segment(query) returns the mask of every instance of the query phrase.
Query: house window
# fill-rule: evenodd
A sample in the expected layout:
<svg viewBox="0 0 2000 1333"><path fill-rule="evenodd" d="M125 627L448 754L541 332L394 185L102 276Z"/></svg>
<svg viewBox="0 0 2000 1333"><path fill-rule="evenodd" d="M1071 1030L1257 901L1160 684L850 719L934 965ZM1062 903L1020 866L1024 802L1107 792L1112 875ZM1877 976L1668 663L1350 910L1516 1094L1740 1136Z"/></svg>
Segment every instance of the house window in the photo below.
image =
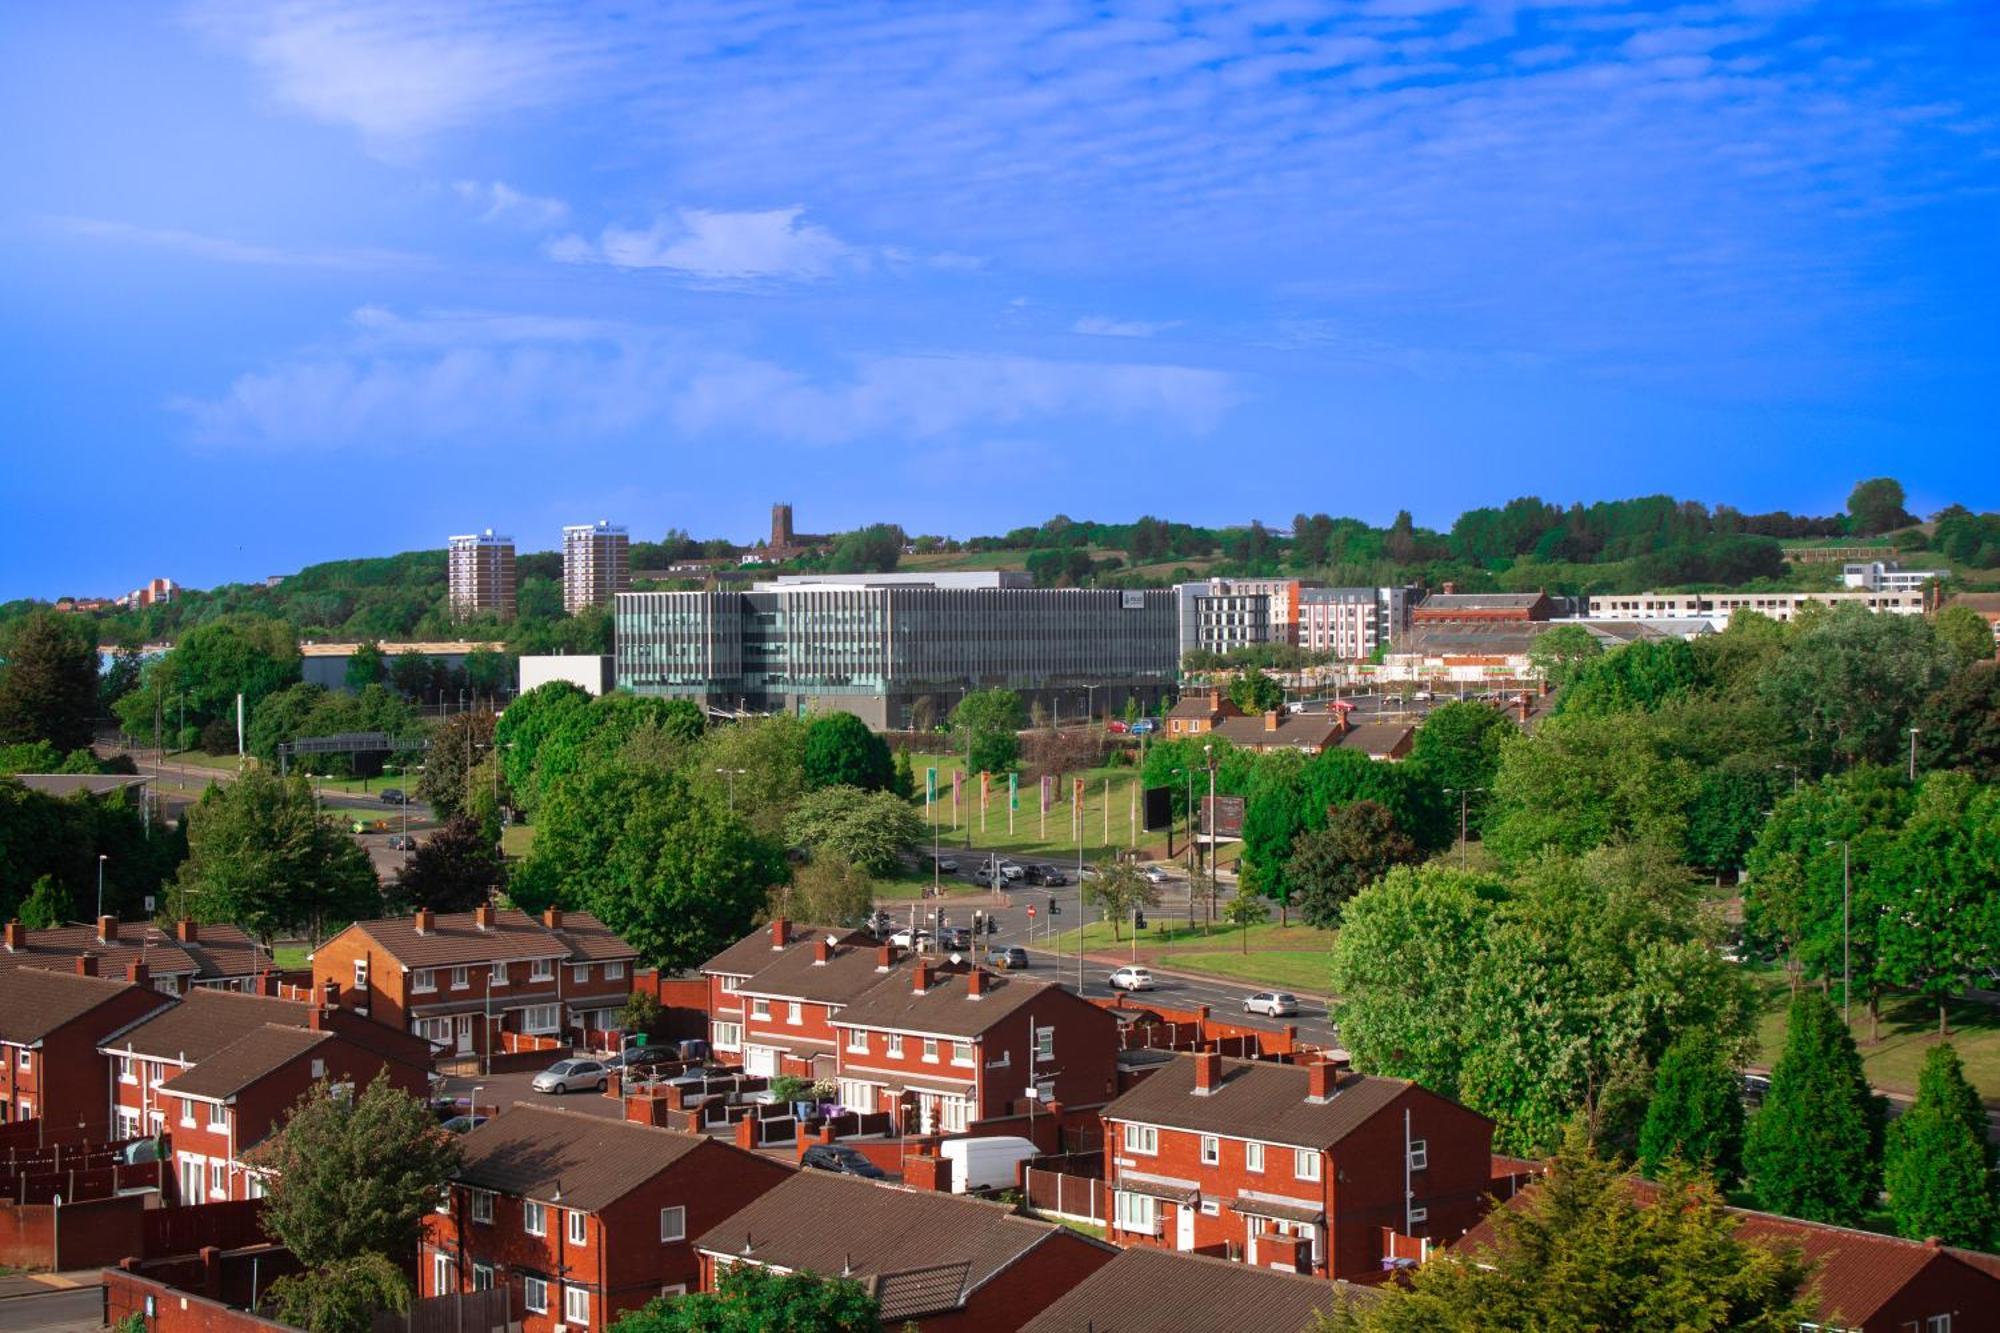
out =
<svg viewBox="0 0 2000 1333"><path fill-rule="evenodd" d="M451 986L452 990L460 990L469 989L470 981L470 968L466 966L455 966L452 970Z"/></svg>
<svg viewBox="0 0 2000 1333"><path fill-rule="evenodd" d="M548 1285L544 1279L530 1276L524 1279L524 1303L527 1311L533 1313L546 1313L548 1309L547 1296Z"/></svg>
<svg viewBox="0 0 2000 1333"><path fill-rule="evenodd" d="M672 1243L684 1240L686 1235L685 1224L685 1208L681 1206L674 1206L660 1209L660 1239L662 1243Z"/></svg>
<svg viewBox="0 0 2000 1333"><path fill-rule="evenodd" d="M560 1006L551 1004L532 1006L523 1011L524 1030L531 1034L545 1034L560 1031Z"/></svg>
<svg viewBox="0 0 2000 1333"><path fill-rule="evenodd" d="M726 994L737 994L741 978L734 976L721 976L721 991Z"/></svg>
<svg viewBox="0 0 2000 1333"><path fill-rule="evenodd" d="M494 1197L491 1191L479 1189L469 1190L469 1202L471 1219L476 1223L489 1224L493 1221L493 1207Z"/></svg>
<svg viewBox="0 0 2000 1333"><path fill-rule="evenodd" d="M118 1132L120 1140L128 1140L138 1138L140 1121L138 1111L127 1108L118 1108Z"/></svg>
<svg viewBox="0 0 2000 1333"><path fill-rule="evenodd" d="M260 1199L266 1196L265 1178L263 1174L254 1173L246 1173L244 1179L247 1199Z"/></svg>
<svg viewBox="0 0 2000 1333"><path fill-rule="evenodd" d="M1125 1151L1149 1155L1156 1155L1158 1150L1158 1127L1127 1122L1123 1127L1123 1140Z"/></svg>
<svg viewBox="0 0 2000 1333"><path fill-rule="evenodd" d="M1321 1159L1316 1151L1301 1149L1295 1151L1295 1177L1302 1180L1316 1181L1321 1178Z"/></svg>
<svg viewBox="0 0 2000 1333"><path fill-rule="evenodd" d="M216 1131L226 1130L227 1122L227 1116L226 1107L219 1103L211 1103L208 1108L208 1129Z"/></svg>
<svg viewBox="0 0 2000 1333"><path fill-rule="evenodd" d="M1245 1144L1245 1168L1247 1172L1260 1173L1264 1172L1264 1165L1265 1145L1258 1142L1251 1142Z"/></svg>
<svg viewBox="0 0 2000 1333"><path fill-rule="evenodd" d="M768 1020L770 1013L769 1000L762 998L753 998L750 1003L750 1018Z"/></svg>
<svg viewBox="0 0 2000 1333"><path fill-rule="evenodd" d="M1220 1205L1218 1201L1211 1199L1203 1199L1199 1208L1203 1216L1219 1217Z"/></svg>
<svg viewBox="0 0 2000 1333"><path fill-rule="evenodd" d="M412 991L417 992L434 992L436 988L436 977L434 969L426 968L415 969L412 975Z"/></svg>
<svg viewBox="0 0 2000 1333"><path fill-rule="evenodd" d="M952 1064L971 1067L975 1062L973 1043L969 1042L954 1042L952 1050Z"/></svg>
<svg viewBox="0 0 2000 1333"><path fill-rule="evenodd" d="M787 1023L794 1026L801 1025L803 1020L803 1005L798 1002L789 1002L787 1012Z"/></svg>
<svg viewBox="0 0 2000 1333"><path fill-rule="evenodd" d="M473 1291L485 1291L493 1289L494 1283L494 1268L489 1264L475 1262L472 1267Z"/></svg>
<svg viewBox="0 0 2000 1333"><path fill-rule="evenodd" d="M1414 1171L1421 1171L1427 1169L1427 1140L1421 1139L1415 1139L1410 1141L1409 1150L1409 1170Z"/></svg>
<svg viewBox="0 0 2000 1333"><path fill-rule="evenodd" d="M851 1052L861 1053L865 1054L869 1048L868 1034L864 1029L849 1029L847 1036L847 1049Z"/></svg>
<svg viewBox="0 0 2000 1333"><path fill-rule="evenodd" d="M353 982L355 990L365 990L370 989L368 963L365 959L356 959L353 964Z"/></svg>
<svg viewBox="0 0 2000 1333"><path fill-rule="evenodd" d="M863 1113L872 1113L877 1107L876 1085L867 1082L852 1080L839 1080L837 1093L840 1104L849 1109Z"/></svg>
<svg viewBox="0 0 2000 1333"><path fill-rule="evenodd" d="M323 1079L326 1075L327 1069L325 1060L321 1058L314 1058L310 1064L310 1077L315 1080Z"/></svg>
<svg viewBox="0 0 2000 1333"><path fill-rule="evenodd" d="M542 1237L547 1236L547 1209L545 1205L528 1199L523 1206L523 1230L528 1235Z"/></svg>
<svg viewBox="0 0 2000 1333"><path fill-rule="evenodd" d="M554 964L552 960L546 959L536 959L531 961L530 981L545 981L552 980L554 976Z"/></svg>
<svg viewBox="0 0 2000 1333"><path fill-rule="evenodd" d="M899 1034L890 1034L887 1039L887 1054L892 1058L901 1059L904 1054L904 1046L903 1037Z"/></svg>
<svg viewBox="0 0 2000 1333"><path fill-rule="evenodd" d="M457 1288L454 1260L447 1254L442 1252L433 1252L433 1295L443 1295L455 1292Z"/></svg>
<svg viewBox="0 0 2000 1333"><path fill-rule="evenodd" d="M954 1097L941 1099L940 1104L943 1131L947 1133L963 1133L969 1125L972 1104L968 1099Z"/></svg>
<svg viewBox="0 0 2000 1333"><path fill-rule="evenodd" d="M1053 1060L1054 1056L1054 1039L1055 1033L1053 1027L1042 1027L1035 1030L1035 1057L1038 1062Z"/></svg>
<svg viewBox="0 0 2000 1333"><path fill-rule="evenodd" d="M662 1286L659 1293L663 1297L679 1297L686 1294L686 1283L677 1283Z"/></svg>
<svg viewBox="0 0 2000 1333"><path fill-rule="evenodd" d="M118 1078L121 1083L133 1083L137 1081L134 1072L133 1060L129 1057L122 1056L118 1058Z"/></svg>
<svg viewBox="0 0 2000 1333"><path fill-rule="evenodd" d="M564 1290L564 1319L567 1324L588 1325L590 1303L588 1290L580 1287L566 1286Z"/></svg>
<svg viewBox="0 0 2000 1333"><path fill-rule="evenodd" d="M184 1127L192 1127L196 1124L192 1101L184 1098L180 1102L180 1124Z"/></svg>
<svg viewBox="0 0 2000 1333"><path fill-rule="evenodd" d="M1152 1196L1120 1191L1116 1195L1116 1222L1119 1229L1147 1234L1156 1234L1158 1229L1157 1218L1157 1202Z"/></svg>
<svg viewBox="0 0 2000 1333"><path fill-rule="evenodd" d="M1219 1139L1215 1136L1203 1135L1200 1142L1200 1160L1203 1165L1218 1165L1220 1156L1219 1149Z"/></svg>
<svg viewBox="0 0 2000 1333"><path fill-rule="evenodd" d="M508 985L510 980L508 963L496 963L489 966L490 986L497 987L503 987Z"/></svg>
<svg viewBox="0 0 2000 1333"><path fill-rule="evenodd" d="M1409 1210L1407 1217L1407 1224L1412 1228L1422 1225L1427 1222L1428 1210L1424 1207L1414 1207Z"/></svg>
<svg viewBox="0 0 2000 1333"><path fill-rule="evenodd" d="M711 1043L715 1049L732 1051L741 1049L742 1039L742 1027L740 1023L718 1021L711 1024Z"/></svg>
<svg viewBox="0 0 2000 1333"><path fill-rule="evenodd" d="M922 1061L929 1063L937 1063L939 1059L939 1044L936 1038L924 1038L922 1046Z"/></svg>
<svg viewBox="0 0 2000 1333"><path fill-rule="evenodd" d="M587 984L590 978L590 965L572 965L572 984Z"/></svg>
<svg viewBox="0 0 2000 1333"><path fill-rule="evenodd" d="M1953 1315L1949 1313L1927 1316L1925 1327L1925 1333L1952 1333L1953 1325Z"/></svg>
<svg viewBox="0 0 2000 1333"><path fill-rule="evenodd" d="M571 1245L582 1246L587 1245L587 1214L579 1210L571 1210L566 1213L567 1239Z"/></svg>
<svg viewBox="0 0 2000 1333"><path fill-rule="evenodd" d="M606 981L615 981L623 979L625 975L625 964L621 962L608 962L603 965L603 976Z"/></svg>
<svg viewBox="0 0 2000 1333"><path fill-rule="evenodd" d="M211 1197L222 1197L226 1195L226 1162L221 1160L212 1160L209 1169L209 1190Z"/></svg>

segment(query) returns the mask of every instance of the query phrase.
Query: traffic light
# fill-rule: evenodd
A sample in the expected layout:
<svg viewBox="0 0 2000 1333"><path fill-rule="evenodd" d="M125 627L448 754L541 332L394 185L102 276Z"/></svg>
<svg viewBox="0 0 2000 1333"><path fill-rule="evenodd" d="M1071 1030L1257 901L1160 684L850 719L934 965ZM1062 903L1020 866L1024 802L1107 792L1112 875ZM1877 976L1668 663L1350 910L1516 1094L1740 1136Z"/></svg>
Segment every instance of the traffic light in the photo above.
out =
<svg viewBox="0 0 2000 1333"><path fill-rule="evenodd" d="M1133 924L1136 930L1144 930L1147 926L1147 921L1143 911L1135 911Z"/></svg>
<svg viewBox="0 0 2000 1333"><path fill-rule="evenodd" d="M1050 896L1048 900L1048 909L1051 914L1055 913L1058 909L1054 897Z"/></svg>

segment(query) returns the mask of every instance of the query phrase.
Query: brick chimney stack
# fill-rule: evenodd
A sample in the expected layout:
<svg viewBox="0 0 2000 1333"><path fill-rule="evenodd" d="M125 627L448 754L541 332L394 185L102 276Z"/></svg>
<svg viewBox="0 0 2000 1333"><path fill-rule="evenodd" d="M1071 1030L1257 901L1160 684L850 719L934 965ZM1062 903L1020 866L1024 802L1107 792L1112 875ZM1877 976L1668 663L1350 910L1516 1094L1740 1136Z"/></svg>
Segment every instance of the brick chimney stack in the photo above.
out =
<svg viewBox="0 0 2000 1333"><path fill-rule="evenodd" d="M428 907L422 907L415 912L413 925L416 933L420 935L428 935L434 929L435 919L433 911Z"/></svg>
<svg viewBox="0 0 2000 1333"><path fill-rule="evenodd" d="M118 938L118 919L114 916L99 916L97 920L98 937L99 943L108 944L115 943Z"/></svg>
<svg viewBox="0 0 2000 1333"><path fill-rule="evenodd" d="M1517 708L1520 723L1524 725L1528 722L1531 709L1530 695L1524 691L1517 698Z"/></svg>
<svg viewBox="0 0 2000 1333"><path fill-rule="evenodd" d="M189 919L182 919L176 923L176 935L178 940L183 943L191 943L198 942L198 924Z"/></svg>
<svg viewBox="0 0 2000 1333"><path fill-rule="evenodd" d="M933 966L927 961L920 961L916 966L913 976L913 993L921 995L927 993L934 979Z"/></svg>
<svg viewBox="0 0 2000 1333"><path fill-rule="evenodd" d="M814 939L814 966L825 966L831 958L832 946L826 937L822 936Z"/></svg>
<svg viewBox="0 0 2000 1333"><path fill-rule="evenodd" d="M877 947L877 972L886 972L892 969L896 961L896 947L889 943L884 943Z"/></svg>
<svg viewBox="0 0 2000 1333"><path fill-rule="evenodd" d="M563 925L563 912L559 907L551 906L544 909L543 923L545 927L551 930L561 929Z"/></svg>
<svg viewBox="0 0 2000 1333"><path fill-rule="evenodd" d="M789 920L781 916L771 919L771 947L775 950L781 950L789 945L791 937Z"/></svg>
<svg viewBox="0 0 2000 1333"><path fill-rule="evenodd" d="M150 969L145 962L135 961L128 964L127 971L127 978L131 983L142 986L149 984L150 980Z"/></svg>
<svg viewBox="0 0 2000 1333"><path fill-rule="evenodd" d="M966 977L967 995L968 999L978 999L983 997L986 992L987 975L982 969L975 967L968 972Z"/></svg>
<svg viewBox="0 0 2000 1333"><path fill-rule="evenodd" d="M1196 1095L1209 1095L1218 1090L1222 1080L1221 1055L1213 1048L1205 1048L1195 1053L1195 1080L1194 1091Z"/></svg>
<svg viewBox="0 0 2000 1333"><path fill-rule="evenodd" d="M1210 688L1209 692L1210 708L1211 712L1219 712L1223 702L1223 691L1218 685Z"/></svg>
<svg viewBox="0 0 2000 1333"><path fill-rule="evenodd" d="M1280 725L1281 710L1274 709L1265 711L1263 718L1265 732L1269 733L1277 731Z"/></svg>
<svg viewBox="0 0 2000 1333"><path fill-rule="evenodd" d="M482 932L493 930L496 924L496 912L491 902L481 903L475 910L475 927Z"/></svg>
<svg viewBox="0 0 2000 1333"><path fill-rule="evenodd" d="M78 955L74 961L76 975L95 977L99 975L98 959L96 955L86 953Z"/></svg>
<svg viewBox="0 0 2000 1333"><path fill-rule="evenodd" d="M322 1008L329 1009L338 1008L340 995L339 983L330 978L321 987L322 996L320 1004Z"/></svg>
<svg viewBox="0 0 2000 1333"><path fill-rule="evenodd" d="M26 930L22 922L16 919L5 922L4 933L4 944L7 952L18 952L26 949Z"/></svg>
<svg viewBox="0 0 2000 1333"><path fill-rule="evenodd" d="M1318 1104L1326 1102L1334 1096L1338 1078L1338 1066L1330 1060L1317 1060L1308 1066L1308 1101Z"/></svg>
<svg viewBox="0 0 2000 1333"><path fill-rule="evenodd" d="M309 1009L307 1026L309 1030L315 1032L322 1032L330 1030L328 1011L323 1006L314 1006Z"/></svg>

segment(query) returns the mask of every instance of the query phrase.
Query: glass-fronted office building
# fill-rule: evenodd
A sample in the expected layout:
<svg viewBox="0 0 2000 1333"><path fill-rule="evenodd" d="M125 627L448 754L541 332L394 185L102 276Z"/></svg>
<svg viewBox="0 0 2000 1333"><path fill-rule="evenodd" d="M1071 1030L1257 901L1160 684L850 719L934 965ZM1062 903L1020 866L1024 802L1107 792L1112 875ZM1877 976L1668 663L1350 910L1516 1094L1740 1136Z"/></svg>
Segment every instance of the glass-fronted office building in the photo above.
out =
<svg viewBox="0 0 2000 1333"><path fill-rule="evenodd" d="M854 712L877 728L920 726L926 713L941 721L965 692L1005 687L1060 716L1122 711L1129 697L1150 710L1176 678L1178 631L1171 590L1032 589L1004 576L888 575L830 579L799 578L754 584L749 591L626 593L616 597L617 684L638 693L696 698L719 708L755 712L839 709Z"/></svg>

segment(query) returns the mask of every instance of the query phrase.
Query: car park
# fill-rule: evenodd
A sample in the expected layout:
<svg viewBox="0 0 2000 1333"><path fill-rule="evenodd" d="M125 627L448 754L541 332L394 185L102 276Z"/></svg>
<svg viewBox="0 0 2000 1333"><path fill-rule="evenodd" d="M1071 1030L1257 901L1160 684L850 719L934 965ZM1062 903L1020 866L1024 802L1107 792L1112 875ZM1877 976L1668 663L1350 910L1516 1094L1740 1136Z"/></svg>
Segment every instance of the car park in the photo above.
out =
<svg viewBox="0 0 2000 1333"><path fill-rule="evenodd" d="M1020 946L1007 946L990 949L986 955L986 965L998 970L1009 971L1024 969L1030 966L1029 954Z"/></svg>
<svg viewBox="0 0 2000 1333"><path fill-rule="evenodd" d="M1155 989L1156 984L1152 975L1147 968L1127 965L1119 968L1110 974L1106 982L1111 988L1129 991L1147 991Z"/></svg>
<svg viewBox="0 0 2000 1333"><path fill-rule="evenodd" d="M801 1167L822 1170L874 1180L886 1179L888 1174L854 1147L836 1144L818 1144L807 1148L801 1159Z"/></svg>
<svg viewBox="0 0 2000 1333"><path fill-rule="evenodd" d="M1287 992L1275 991L1259 992L1244 999L1243 1008L1246 1013L1258 1013L1272 1017L1295 1016L1300 1012L1297 997Z"/></svg>
<svg viewBox="0 0 2000 1333"><path fill-rule="evenodd" d="M608 1068L602 1061L588 1059L569 1059L559 1061L536 1075L530 1084L534 1091L559 1095L572 1091L601 1091L608 1086Z"/></svg>

